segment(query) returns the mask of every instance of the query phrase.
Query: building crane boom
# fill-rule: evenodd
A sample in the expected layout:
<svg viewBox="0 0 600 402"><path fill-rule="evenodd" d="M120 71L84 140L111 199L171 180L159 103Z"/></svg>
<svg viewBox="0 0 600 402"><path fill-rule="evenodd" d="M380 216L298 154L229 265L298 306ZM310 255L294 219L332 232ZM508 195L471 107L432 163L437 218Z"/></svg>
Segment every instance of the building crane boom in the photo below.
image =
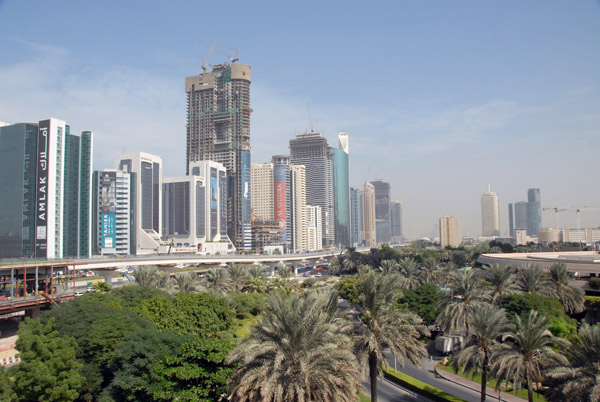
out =
<svg viewBox="0 0 600 402"><path fill-rule="evenodd" d="M206 72L206 67L212 54L215 49L216 43L218 39L216 36L212 44L209 44L208 42L201 40L199 40L199 42L209 47L209 51L207 56L205 60L203 56L202 58L202 64L201 66L204 72Z"/></svg>

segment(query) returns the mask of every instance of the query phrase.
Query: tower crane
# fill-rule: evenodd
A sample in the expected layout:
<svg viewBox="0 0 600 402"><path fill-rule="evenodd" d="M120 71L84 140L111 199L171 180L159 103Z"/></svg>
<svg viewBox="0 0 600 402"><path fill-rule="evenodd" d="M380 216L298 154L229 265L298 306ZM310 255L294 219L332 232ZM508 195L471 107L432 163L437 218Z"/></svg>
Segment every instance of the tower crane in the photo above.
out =
<svg viewBox="0 0 600 402"><path fill-rule="evenodd" d="M212 44L209 44L209 43L202 40L198 41L203 44L204 44L209 47L209 51L207 56L205 60L203 56L202 57L202 62L201 66L204 72L208 71L207 70L206 67L208 63L212 53L215 49L216 41L217 43L218 38L215 38Z"/></svg>
<svg viewBox="0 0 600 402"><path fill-rule="evenodd" d="M560 229L559 222L559 212L563 212L568 210L568 208L550 207L549 207L541 209L544 211L548 210L552 210L555 212L556 216L556 229Z"/></svg>
<svg viewBox="0 0 600 402"><path fill-rule="evenodd" d="M211 47L211 52L213 48L215 50L226 57L233 63L239 60L239 50L235 48L236 52L235 56L232 56L222 50L219 49L215 47L216 42L216 38L212 45L209 45L208 42L201 40L199 42L207 46Z"/></svg>

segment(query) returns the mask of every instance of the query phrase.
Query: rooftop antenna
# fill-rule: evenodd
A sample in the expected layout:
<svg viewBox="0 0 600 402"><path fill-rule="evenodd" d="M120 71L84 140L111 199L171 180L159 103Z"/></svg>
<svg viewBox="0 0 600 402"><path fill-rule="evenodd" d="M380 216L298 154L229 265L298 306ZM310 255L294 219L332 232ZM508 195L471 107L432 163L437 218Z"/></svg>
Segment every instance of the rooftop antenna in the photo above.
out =
<svg viewBox="0 0 600 402"><path fill-rule="evenodd" d="M203 55L201 59L202 61L201 67L205 73L207 71L206 67L208 63L212 53L215 49L216 43L218 39L216 36L212 44L209 44L209 43L202 40L198 41L201 43L209 47L209 51L207 56L205 60Z"/></svg>
<svg viewBox="0 0 600 402"><path fill-rule="evenodd" d="M314 132L312 119L311 116L310 105L308 101L307 103L307 107L309 120L310 126L310 132L312 133Z"/></svg>

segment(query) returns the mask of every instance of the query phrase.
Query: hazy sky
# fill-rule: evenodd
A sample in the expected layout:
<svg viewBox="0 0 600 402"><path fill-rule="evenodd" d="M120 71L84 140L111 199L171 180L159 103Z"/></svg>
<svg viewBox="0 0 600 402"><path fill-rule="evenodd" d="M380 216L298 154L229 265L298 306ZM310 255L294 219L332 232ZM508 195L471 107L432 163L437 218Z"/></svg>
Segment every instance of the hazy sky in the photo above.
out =
<svg viewBox="0 0 600 402"><path fill-rule="evenodd" d="M405 231L409 236L431 235L439 217L446 214L457 216L466 235L478 236L481 232L480 198L489 183L500 198L501 233L507 232L507 203L525 200L528 187L541 188L542 207L600 207L600 1L446 1L242 1L80 1L0 0L0 122L36 121L52 116L65 120L74 132L94 130L94 169L111 168L118 153L142 151L162 156L165 176L183 175L185 167L185 134L186 104L184 78L201 72L201 57L209 52L198 40L212 41L218 36L217 47L230 54L239 49L240 61L252 65L252 161L265 162L274 154L288 153L289 139L310 127L306 105L309 101L315 131L321 131L334 147L340 130L350 134L351 186L376 178L391 182L393 198L404 201ZM600 208L586 208L581 214L581 226L600 226ZM576 227L575 212L561 212L559 225ZM555 213L543 212L544 226L555 226ZM228 60L214 51L210 64Z"/></svg>

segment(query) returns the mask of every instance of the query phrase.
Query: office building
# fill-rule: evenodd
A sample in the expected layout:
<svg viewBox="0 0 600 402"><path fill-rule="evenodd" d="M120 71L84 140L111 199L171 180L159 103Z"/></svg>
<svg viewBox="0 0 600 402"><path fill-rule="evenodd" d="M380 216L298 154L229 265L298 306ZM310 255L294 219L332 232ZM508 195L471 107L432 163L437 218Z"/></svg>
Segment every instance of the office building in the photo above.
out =
<svg viewBox="0 0 600 402"><path fill-rule="evenodd" d="M482 226L482 236L487 237L500 237L499 218L499 205L498 198L495 192L492 192L488 185L488 191L482 195L481 200Z"/></svg>
<svg viewBox="0 0 600 402"><path fill-rule="evenodd" d="M364 187L361 190L361 201L362 209L361 213L362 221L362 229L361 236L365 247L375 247L377 242L376 237L376 210L375 191L374 186L370 183L366 183Z"/></svg>
<svg viewBox="0 0 600 402"><path fill-rule="evenodd" d="M252 111L250 104L251 69L249 65L238 63L214 65L212 71L186 78L185 87L187 98L187 133L186 174L189 173L190 164L195 161L212 160L223 164L227 170L228 202L228 235L237 247L249 251L251 246L250 146L250 116Z"/></svg>
<svg viewBox="0 0 600 402"><path fill-rule="evenodd" d="M462 240L461 235L460 226L458 221L455 217L451 216L444 216L439 219L440 243L442 248L448 246L456 248L460 246Z"/></svg>
<svg viewBox="0 0 600 402"><path fill-rule="evenodd" d="M274 218L274 191L274 172L272 163L263 163L265 164L251 163L251 181L253 190L251 194L252 221L271 222Z"/></svg>
<svg viewBox="0 0 600 402"><path fill-rule="evenodd" d="M93 176L93 188L92 203L93 214L92 254L97 255L136 255L136 236L137 232L136 223L136 174L107 169L102 171L94 171Z"/></svg>
<svg viewBox="0 0 600 402"><path fill-rule="evenodd" d="M279 228L280 238L280 242L287 247L291 240L288 236L288 228L292 217L288 213L290 206L290 190L289 186L290 178L290 157L287 155L277 155L272 157L273 171L273 186L272 190L274 207L274 219Z"/></svg>
<svg viewBox="0 0 600 402"><path fill-rule="evenodd" d="M362 210L361 189L357 188L351 188L350 191L351 204L350 208L351 216L351 242L352 246L356 247L362 244L363 239L362 238Z"/></svg>
<svg viewBox="0 0 600 402"><path fill-rule="evenodd" d="M376 216L376 240L378 244L386 243L390 243L391 239L391 230L390 207L390 184L380 180L370 182L374 188L375 194Z"/></svg>
<svg viewBox="0 0 600 402"><path fill-rule="evenodd" d="M508 203L508 215L509 233L509 237L514 239L515 235L514 231L515 229L514 209L512 203Z"/></svg>
<svg viewBox="0 0 600 402"><path fill-rule="evenodd" d="M222 164L212 161L199 161L190 163L190 175L182 177L163 178L162 187L162 194L163 222L162 227L163 241L171 246L171 252L185 251L190 252L206 252L210 254L224 254L233 250L233 246L230 242L227 233L227 180L226 169Z"/></svg>
<svg viewBox="0 0 600 402"><path fill-rule="evenodd" d="M334 187L335 238L335 245L340 248L346 248L351 245L350 226L350 197L349 174L349 151L348 134L341 132L338 136L339 144L338 148L332 148Z"/></svg>
<svg viewBox="0 0 600 402"><path fill-rule="evenodd" d="M317 251L322 250L323 246L323 242L322 229L323 226L321 221L322 217L322 212L320 206L307 205L305 208L306 222L306 237L307 251Z"/></svg>
<svg viewBox="0 0 600 402"><path fill-rule="evenodd" d="M403 219L402 200L394 200L390 202L391 235L391 243L400 243L404 240L403 229Z"/></svg>
<svg viewBox="0 0 600 402"><path fill-rule="evenodd" d="M528 203L524 201L514 203L514 212L515 224L514 229L527 229Z"/></svg>
<svg viewBox="0 0 600 402"><path fill-rule="evenodd" d="M526 229L515 228L515 241L516 245L526 245L529 240L529 238L527 235Z"/></svg>
<svg viewBox="0 0 600 402"><path fill-rule="evenodd" d="M161 239L162 227L162 199L161 195L162 187L162 162L161 157L141 152L120 155L115 162L115 169L127 173L135 173L135 184L137 196L134 208L136 212L135 223L136 221L136 254L146 254L158 252L163 243Z"/></svg>
<svg viewBox="0 0 600 402"><path fill-rule="evenodd" d="M332 246L335 242L334 205L334 198L333 191L334 187L333 174L332 152L328 145L327 141L320 133L314 132L297 135L295 139L290 140L290 144L291 164L305 166L306 181L306 205L319 206L322 215L321 220L323 244L324 247Z"/></svg>
<svg viewBox="0 0 600 402"><path fill-rule="evenodd" d="M528 189L527 214L527 228L526 226L528 236L537 236L539 228L543 227L542 226L542 214L540 194L540 190L536 188Z"/></svg>
<svg viewBox="0 0 600 402"><path fill-rule="evenodd" d="M34 123L2 124L0 130L0 206L0 258L36 257L41 258L61 258L65 256L89 256L91 236L90 181L92 138L91 132L84 132L80 138L69 134L69 126L62 120L51 118Z"/></svg>
<svg viewBox="0 0 600 402"><path fill-rule="evenodd" d="M63 221L63 256L86 258L90 257L92 252L92 213L91 209L92 185L92 174L93 132L85 131L79 136L70 134L70 127L66 124L65 143L64 191L65 195Z"/></svg>

